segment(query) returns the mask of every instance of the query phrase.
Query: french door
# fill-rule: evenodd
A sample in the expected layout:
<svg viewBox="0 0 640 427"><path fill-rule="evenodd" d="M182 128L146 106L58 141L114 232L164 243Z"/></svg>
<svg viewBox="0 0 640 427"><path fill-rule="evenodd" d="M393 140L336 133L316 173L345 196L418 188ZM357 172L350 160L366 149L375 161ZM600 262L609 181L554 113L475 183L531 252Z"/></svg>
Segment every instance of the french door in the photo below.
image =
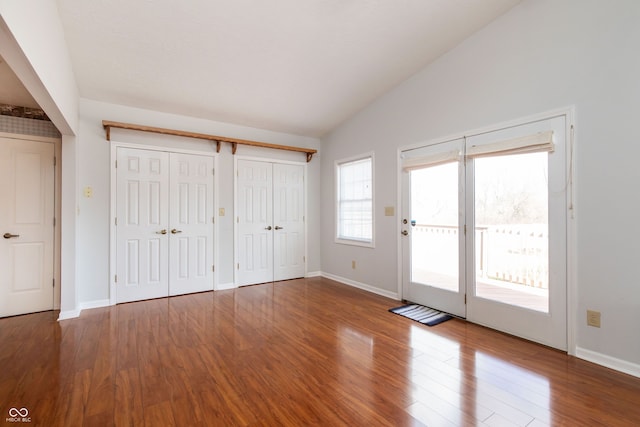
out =
<svg viewBox="0 0 640 427"><path fill-rule="evenodd" d="M304 277L305 273L304 180L304 166L295 164L286 164L247 160L238 160L237 165L236 197L237 203L237 229L236 282L239 286Z"/></svg>
<svg viewBox="0 0 640 427"><path fill-rule="evenodd" d="M118 303L212 290L213 289L213 157L118 147L116 177L117 186L116 247L116 299Z"/></svg>
<svg viewBox="0 0 640 427"><path fill-rule="evenodd" d="M54 296L53 280L54 276L54 144L36 141L12 139L2 137L0 141L0 311L0 317L49 310L53 310Z"/></svg>
<svg viewBox="0 0 640 427"><path fill-rule="evenodd" d="M566 303L567 261L567 220L566 116L547 119L403 152L403 235L403 298L466 318L471 321L560 349L567 349Z"/></svg>

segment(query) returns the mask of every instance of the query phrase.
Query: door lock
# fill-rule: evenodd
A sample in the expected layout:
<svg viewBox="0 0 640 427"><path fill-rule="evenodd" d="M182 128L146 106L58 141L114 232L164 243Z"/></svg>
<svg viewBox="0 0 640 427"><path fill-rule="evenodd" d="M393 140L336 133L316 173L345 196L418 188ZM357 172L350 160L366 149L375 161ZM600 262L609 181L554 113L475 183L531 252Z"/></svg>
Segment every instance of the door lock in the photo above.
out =
<svg viewBox="0 0 640 427"><path fill-rule="evenodd" d="M7 232L3 236L5 239L16 238L21 236L18 234L12 234Z"/></svg>
<svg viewBox="0 0 640 427"><path fill-rule="evenodd" d="M402 235L407 236L409 234L407 230L403 230L401 233Z"/></svg>

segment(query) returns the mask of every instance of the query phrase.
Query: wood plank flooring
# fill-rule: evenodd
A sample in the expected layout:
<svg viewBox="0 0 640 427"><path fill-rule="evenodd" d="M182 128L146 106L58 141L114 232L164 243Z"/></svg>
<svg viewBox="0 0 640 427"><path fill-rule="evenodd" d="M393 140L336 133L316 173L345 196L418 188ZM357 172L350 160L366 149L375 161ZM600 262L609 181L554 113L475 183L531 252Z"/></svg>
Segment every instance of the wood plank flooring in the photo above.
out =
<svg viewBox="0 0 640 427"><path fill-rule="evenodd" d="M349 426L596 426L640 426L640 379L594 365L559 352L456 319L429 328L386 311L400 303L319 277L141 302L83 311L80 318L58 322L56 311L0 319L0 424L25 425L8 421L10 408L27 408L30 425L55 426Z"/></svg>

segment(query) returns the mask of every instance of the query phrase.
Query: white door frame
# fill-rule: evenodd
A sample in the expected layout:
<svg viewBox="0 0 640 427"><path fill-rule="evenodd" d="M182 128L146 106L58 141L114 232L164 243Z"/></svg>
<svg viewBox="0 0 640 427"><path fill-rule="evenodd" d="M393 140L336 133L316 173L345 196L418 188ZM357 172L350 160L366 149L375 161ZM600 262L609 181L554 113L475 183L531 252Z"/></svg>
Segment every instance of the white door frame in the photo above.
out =
<svg viewBox="0 0 640 427"><path fill-rule="evenodd" d="M246 156L234 155L234 170L233 168L234 186L233 190L234 198L234 248L233 271L233 288L238 288L238 271L237 266L239 261L238 244L238 225L236 220L238 212L237 182L238 170L238 160L257 161L267 163L274 163L294 165L298 165L303 166L304 186L303 214L304 216L304 231L305 235L304 240L304 276L306 277L308 271L307 268L308 263L306 261L308 257L308 233L307 208L307 194L308 190L307 167L307 162L290 161L267 157Z"/></svg>
<svg viewBox="0 0 640 427"><path fill-rule="evenodd" d="M0 137L12 139L34 141L54 144L54 154L56 161L54 172L55 179L54 192L54 213L55 219L53 248L54 252L53 264L55 284L54 291L53 310L59 310L61 302L61 227L62 221L61 216L62 172L62 161L61 150L62 140L58 138L44 137L0 132Z"/></svg>
<svg viewBox="0 0 640 427"><path fill-rule="evenodd" d="M402 207L403 203L402 159L401 155L403 151L441 143L456 139L479 135L525 124L561 116L565 116L566 151L566 180L567 184L566 199L567 208L566 212L567 264L567 305L566 309L567 337L567 353L574 356L576 352L577 303L577 270L576 255L577 249L575 212L576 208L574 198L576 182L574 158L575 154L575 106L567 107L493 125L467 132L452 135L432 140L399 147L396 154L397 168L397 206ZM397 290L399 297L403 300L403 273L402 233L401 213L396 224L397 246Z"/></svg>
<svg viewBox="0 0 640 427"><path fill-rule="evenodd" d="M168 147L163 147L150 145L119 142L112 140L110 144L110 233L109 290L109 305L116 305L116 285L115 278L117 269L116 254L117 230L115 226L115 219L117 215L117 201L115 188L117 188L117 171L115 165L117 157L117 148L130 148L154 151L161 151L171 153L192 154L212 157L214 161L214 198L213 217L218 218L215 214L218 210L218 199L219 195L218 182L218 159L219 155L210 151L190 150ZM214 223L214 266L216 266L213 273L213 289L217 289L219 267L218 269L219 245L218 220L216 219Z"/></svg>

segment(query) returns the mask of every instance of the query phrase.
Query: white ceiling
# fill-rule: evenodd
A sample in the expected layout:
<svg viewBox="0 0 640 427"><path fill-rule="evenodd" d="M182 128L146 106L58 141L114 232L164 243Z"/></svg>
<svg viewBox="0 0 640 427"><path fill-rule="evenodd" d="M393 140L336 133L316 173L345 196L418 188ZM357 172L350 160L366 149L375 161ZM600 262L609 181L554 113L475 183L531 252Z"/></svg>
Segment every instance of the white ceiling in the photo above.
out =
<svg viewBox="0 0 640 427"><path fill-rule="evenodd" d="M147 0L105 0L101 1L57 0L81 97L307 136L321 136L388 90L401 82L515 5L519 0Z"/></svg>

